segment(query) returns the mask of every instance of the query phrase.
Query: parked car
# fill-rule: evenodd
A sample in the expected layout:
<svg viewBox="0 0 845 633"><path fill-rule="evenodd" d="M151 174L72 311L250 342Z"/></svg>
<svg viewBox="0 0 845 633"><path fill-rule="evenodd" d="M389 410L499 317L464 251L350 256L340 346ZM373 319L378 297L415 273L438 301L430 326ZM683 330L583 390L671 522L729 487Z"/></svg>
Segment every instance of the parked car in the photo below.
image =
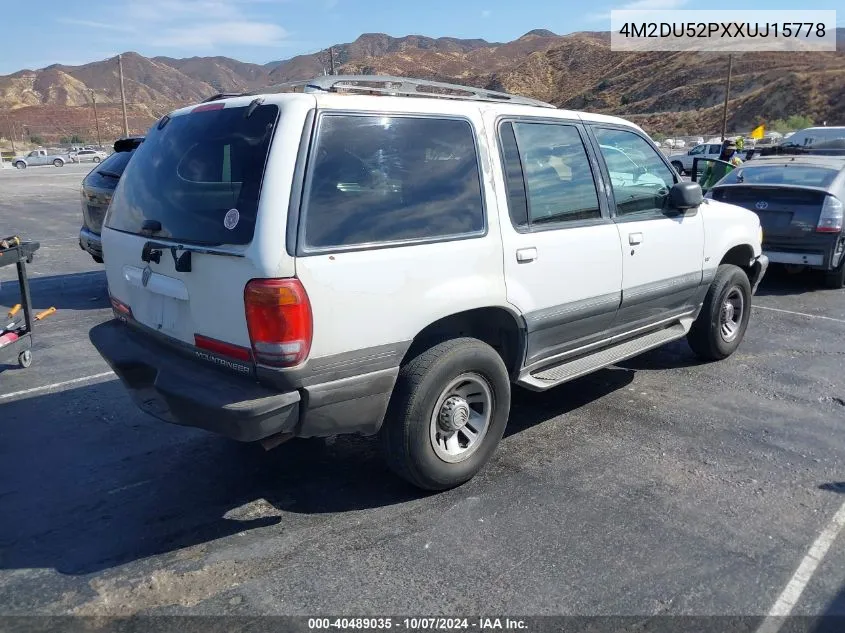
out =
<svg viewBox="0 0 845 633"><path fill-rule="evenodd" d="M787 148L843 149L841 141L845 140L845 126L832 126L830 127L816 127L806 128L798 131L781 142L779 146Z"/></svg>
<svg viewBox="0 0 845 633"><path fill-rule="evenodd" d="M669 160L678 173L682 175L691 173L693 165L693 161L697 158L718 158L721 152L721 143L713 143L709 144L699 144L684 153L670 154Z"/></svg>
<svg viewBox="0 0 845 633"><path fill-rule="evenodd" d="M114 153L107 157L97 166L83 179L81 190L83 224L79 234L79 243L81 248L89 253L97 263L103 263L100 234L102 223L109 206L114 191L127 165L135 150L143 141L143 137L133 137L118 140L114 145Z"/></svg>
<svg viewBox="0 0 845 633"><path fill-rule="evenodd" d="M87 149L82 149L70 154L74 162L91 162L98 163L108 158L109 154L101 150Z"/></svg>
<svg viewBox="0 0 845 633"><path fill-rule="evenodd" d="M540 392L684 336L701 359L716 360L730 356L741 343L749 320L752 295L766 269L758 217L745 209L703 198L699 185L683 181L639 127L620 118L563 111L533 99L407 78L325 76L309 81L304 92L227 98L176 110L154 125L132 159L113 197L101 237L114 319L91 329L90 339L144 411L164 421L206 429L242 441L262 441L267 448L293 437L331 436L341 433L379 434L389 467L421 489L447 489L471 479L493 455L508 422L512 383ZM644 160L626 162L608 148L637 148ZM376 81L399 96L366 95Z"/></svg>
<svg viewBox="0 0 845 633"><path fill-rule="evenodd" d="M52 165L56 167L62 167L67 163L72 161L71 157L67 154L55 153L49 152L44 149L38 149L30 152L25 156L18 156L13 159L12 164L18 169L25 169L30 166Z"/></svg>
<svg viewBox="0 0 845 633"><path fill-rule="evenodd" d="M845 238L843 234L843 202L845 198L845 156L766 156L757 158L731 171L708 192L707 196L716 200L741 206L756 213L760 219L764 234L763 249L770 262L824 271L826 283L830 288L842 288L845 284Z"/></svg>

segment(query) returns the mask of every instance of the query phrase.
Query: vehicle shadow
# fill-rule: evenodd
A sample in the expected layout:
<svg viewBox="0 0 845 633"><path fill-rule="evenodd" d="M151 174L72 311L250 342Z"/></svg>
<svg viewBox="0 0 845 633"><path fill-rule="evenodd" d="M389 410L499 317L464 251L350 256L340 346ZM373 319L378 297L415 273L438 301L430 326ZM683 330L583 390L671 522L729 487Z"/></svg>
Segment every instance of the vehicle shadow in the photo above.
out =
<svg viewBox="0 0 845 633"><path fill-rule="evenodd" d="M29 278L30 289L34 310L39 311L53 306L60 310L82 310L101 309L109 306L109 302L105 271L100 270L90 272ZM18 281L4 281L0 290L0 308L5 308L0 316L5 316L5 310L22 301Z"/></svg>
<svg viewBox="0 0 845 633"><path fill-rule="evenodd" d="M634 357L618 364L619 367L633 371L646 371L676 369L700 365L704 362L697 357L684 339L680 339Z"/></svg>
<svg viewBox="0 0 845 633"><path fill-rule="evenodd" d="M136 410L118 381L111 381L3 404L0 432L0 569L50 568L69 575L87 574L259 528L286 529L321 520L321 515L416 503L430 496L392 475L381 458L377 439L352 436L287 442L267 454L260 446L239 444L201 431L161 423ZM539 395L516 390L507 437L571 411L632 382L633 371L608 369Z"/></svg>
<svg viewBox="0 0 845 633"><path fill-rule="evenodd" d="M783 266L770 265L756 292L756 296L783 296L818 292L826 290L823 277L819 271L811 270L798 273L789 273Z"/></svg>
<svg viewBox="0 0 845 633"><path fill-rule="evenodd" d="M823 484L819 485L819 489L824 490L829 492L833 492L841 494L845 494L845 482L828 482Z"/></svg>

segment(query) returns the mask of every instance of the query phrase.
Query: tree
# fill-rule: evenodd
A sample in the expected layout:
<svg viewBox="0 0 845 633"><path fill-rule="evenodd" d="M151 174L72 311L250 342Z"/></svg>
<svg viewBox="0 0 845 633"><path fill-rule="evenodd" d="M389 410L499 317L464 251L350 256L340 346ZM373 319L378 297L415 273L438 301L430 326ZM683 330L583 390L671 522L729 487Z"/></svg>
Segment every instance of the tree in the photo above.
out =
<svg viewBox="0 0 845 633"><path fill-rule="evenodd" d="M769 130L784 133L798 130L813 126L814 122L811 117L804 115L792 115L784 119L777 119L769 123L765 126Z"/></svg>
<svg viewBox="0 0 845 633"><path fill-rule="evenodd" d="M32 144L39 145L43 145L44 143L44 139L40 135L34 134L30 136L30 141Z"/></svg>

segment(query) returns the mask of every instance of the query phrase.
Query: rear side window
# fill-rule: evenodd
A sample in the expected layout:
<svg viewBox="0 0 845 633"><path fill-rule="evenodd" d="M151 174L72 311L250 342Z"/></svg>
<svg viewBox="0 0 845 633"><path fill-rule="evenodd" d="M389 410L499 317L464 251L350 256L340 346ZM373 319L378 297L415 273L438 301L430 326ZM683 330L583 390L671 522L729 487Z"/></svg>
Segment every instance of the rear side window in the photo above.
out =
<svg viewBox="0 0 845 633"><path fill-rule="evenodd" d="M391 116L323 115L316 143L310 162L306 185L307 194L304 215L304 245L308 248L322 249L414 240L443 239L483 233L484 219L480 179L473 129L467 121L459 120Z"/></svg>
<svg viewBox="0 0 845 633"><path fill-rule="evenodd" d="M198 244L248 244L253 237L265 164L279 112L277 105L265 104L250 110L246 107L207 109L173 117L163 125L155 126L135 152L120 181L107 218L107 227L121 231L139 234L145 220L159 221L163 229L154 236Z"/></svg>

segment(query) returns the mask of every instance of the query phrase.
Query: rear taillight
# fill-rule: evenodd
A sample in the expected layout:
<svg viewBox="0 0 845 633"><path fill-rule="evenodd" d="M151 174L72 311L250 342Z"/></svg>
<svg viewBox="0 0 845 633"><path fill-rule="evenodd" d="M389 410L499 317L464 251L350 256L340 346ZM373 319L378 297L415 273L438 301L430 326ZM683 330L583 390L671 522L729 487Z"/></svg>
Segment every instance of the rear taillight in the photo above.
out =
<svg viewBox="0 0 845 633"><path fill-rule="evenodd" d="M275 366L292 366L301 363L308 355L312 343L313 323L310 302L304 288L298 279L258 279L248 283L245 289L244 298L247 323L254 356L258 363Z"/></svg>
<svg viewBox="0 0 845 633"><path fill-rule="evenodd" d="M111 295L110 299L113 310L116 317L120 319L132 319L132 312L130 306L124 303Z"/></svg>
<svg viewBox="0 0 845 633"><path fill-rule="evenodd" d="M824 201L817 225L816 232L822 232L837 233L841 231L843 227L843 217L844 213L843 204L839 199L830 195L826 195Z"/></svg>

